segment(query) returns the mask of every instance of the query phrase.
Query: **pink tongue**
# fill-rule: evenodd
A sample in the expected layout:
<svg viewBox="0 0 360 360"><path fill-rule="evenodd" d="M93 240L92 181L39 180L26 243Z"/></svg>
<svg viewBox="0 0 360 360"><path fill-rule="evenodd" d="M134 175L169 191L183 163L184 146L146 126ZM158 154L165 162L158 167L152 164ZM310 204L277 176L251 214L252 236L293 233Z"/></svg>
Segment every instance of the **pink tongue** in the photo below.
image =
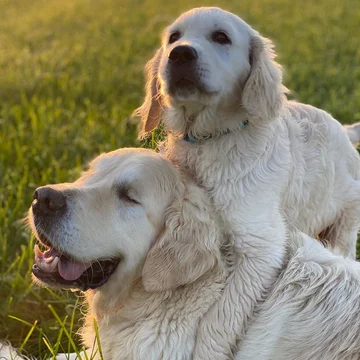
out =
<svg viewBox="0 0 360 360"><path fill-rule="evenodd" d="M59 258L58 269L60 276L66 280L75 280L79 278L85 270L89 268L92 265L89 263L82 263L73 261L63 256Z"/></svg>

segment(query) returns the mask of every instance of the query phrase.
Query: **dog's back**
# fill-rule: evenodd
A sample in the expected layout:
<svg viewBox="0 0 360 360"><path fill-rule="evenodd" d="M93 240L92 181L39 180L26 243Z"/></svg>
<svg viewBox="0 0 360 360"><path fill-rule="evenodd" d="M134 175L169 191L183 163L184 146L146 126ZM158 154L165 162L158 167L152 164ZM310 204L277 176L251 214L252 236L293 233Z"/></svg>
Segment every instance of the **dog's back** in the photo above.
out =
<svg viewBox="0 0 360 360"><path fill-rule="evenodd" d="M346 360L354 360L360 358L360 321L359 317L360 309L360 264L352 260L346 259L335 255L310 238L303 234L295 233L296 238L293 243L301 246L296 250L294 245L289 263L280 276L266 301L256 309L257 316L250 326L245 339L236 358L240 360L286 360L290 359L305 360L333 360L337 359Z"/></svg>
<svg viewBox="0 0 360 360"><path fill-rule="evenodd" d="M293 163L289 178L289 185L283 195L284 212L287 218L288 222L307 234L325 239L342 250L344 254L350 254L355 258L355 246L360 210L360 159L357 152L349 140L348 134L341 124L324 111L311 106L291 101L285 106L283 119L289 131L290 147Z"/></svg>

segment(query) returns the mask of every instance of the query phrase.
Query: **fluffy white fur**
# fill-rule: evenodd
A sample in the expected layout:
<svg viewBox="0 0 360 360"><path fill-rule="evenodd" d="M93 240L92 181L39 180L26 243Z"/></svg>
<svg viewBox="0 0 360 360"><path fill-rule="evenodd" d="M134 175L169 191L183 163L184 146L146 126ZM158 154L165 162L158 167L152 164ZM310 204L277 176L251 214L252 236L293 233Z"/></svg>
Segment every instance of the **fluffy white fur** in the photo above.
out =
<svg viewBox="0 0 360 360"><path fill-rule="evenodd" d="M274 60L275 55L271 41L262 37L237 16L217 8L198 8L182 14L164 33L162 45L147 65L147 82L145 103L136 111L142 118L142 135L154 129L162 119L168 134L162 148L167 157L196 179L197 183L208 191L234 245L234 252L237 256L236 265L221 299L210 311L212 315L203 319L197 337L195 358L218 359L230 357L238 342L242 340L245 328L256 304L264 298L278 275L283 262L287 227L293 226L312 236L327 240L344 254L354 257L360 213L360 164L359 157L343 127L327 113L314 107L286 100L281 68ZM171 90L168 54L178 45L187 45L196 50L198 56L193 76L197 83L190 89ZM211 39L215 31L225 31L232 44L218 44ZM170 34L179 32L178 40L169 44ZM194 144L183 140L184 134L195 138ZM224 334L222 342L218 334Z"/></svg>
<svg viewBox="0 0 360 360"><path fill-rule="evenodd" d="M244 339L235 356L234 360L286 360L290 359L307 360L358 360L360 351L360 263L335 255L304 234L295 231L290 234L293 243L288 249L284 267L265 301L257 304ZM146 355L138 358L138 349L133 349L140 344L129 341L126 345L130 350L120 353L115 353L119 349L116 345L110 356L106 353L104 359L201 359L192 355L188 348L193 346L195 340L192 332L189 342L182 342L183 332L187 333L187 329L174 325L181 322L185 311L177 301L177 290L158 298L159 302L143 307L146 300L136 299L126 301L134 301L131 313L136 315L125 336L130 337L134 328L150 332L143 342L154 340L154 327L163 326L162 331L156 335L163 338L164 347L169 337L176 341L180 340L180 346L168 358L151 347ZM118 321L124 321L123 316L117 317L123 310L115 309L111 321L107 321L108 334L113 344L122 343L124 334ZM10 346L0 346L0 359L9 360L23 360ZM184 303L195 305L199 299L205 300L199 286L199 295L196 300L190 295L198 282L194 282L190 292L182 292ZM153 316L143 318L135 327L135 323L142 313L147 314L150 309ZM188 314L199 315L191 305L186 311ZM170 315L169 312L172 296L175 305ZM57 360L65 360L68 355L62 354ZM219 289L223 287L223 277L220 277ZM70 354L70 359L77 360L76 354ZM120 354L136 353L126 357ZM166 314L171 318L171 322L167 322ZM129 325L129 317L125 320ZM135 331L135 337L140 333ZM204 303L205 308L210 304ZM204 316L208 316L205 310ZM141 345L147 347L147 343ZM211 276L207 279L211 281Z"/></svg>
<svg viewBox="0 0 360 360"><path fill-rule="evenodd" d="M17 353L15 349L12 348L10 344L6 343L0 341L0 360L24 360L27 358L22 357Z"/></svg>
<svg viewBox="0 0 360 360"><path fill-rule="evenodd" d="M240 360L286 360L290 359L305 360L357 360L360 356L360 264L356 262L335 255L307 236L295 231L291 236L295 240L291 244L296 245L289 249L290 261L278 279L265 302L257 306L253 320L248 329L245 338L235 359Z"/></svg>
<svg viewBox="0 0 360 360"><path fill-rule="evenodd" d="M127 359L131 360L172 359L208 359L198 354L199 334L210 339L214 346L230 346L238 359L297 359L301 360L334 359L356 359L360 344L359 332L360 328L360 264L331 253L314 240L296 230L289 232L289 246L280 250L285 255L278 278L263 301L256 301L255 311L250 316L249 326L240 347L229 339L227 330L233 327L228 319L237 319L236 314L239 309L235 303L244 301L244 294L257 287L259 282L268 278L266 263L260 268L253 268L252 276L247 278L246 286L239 293L231 284L234 280L234 254L206 192L180 173L166 158L148 150L125 149L102 155L92 162L89 170L73 183L50 186L66 193L68 210L54 225L48 240L76 259L96 260L111 255L122 259L118 268L106 284L95 290L87 290L86 295L89 308L86 324L81 333L90 359L97 352L94 327L94 318L98 326L104 360ZM0 346L0 354L5 359L21 359L10 346ZM212 327L226 329L224 333L213 334ZM130 198L123 195L124 185ZM66 359L68 355L62 354L57 359ZM76 354L69 354L70 359L76 359ZM214 307L222 311L218 313L213 312Z"/></svg>
<svg viewBox="0 0 360 360"><path fill-rule="evenodd" d="M164 157L150 150L125 149L102 155L92 162L89 170L78 180L70 184L50 185L60 191L65 191L67 198L68 213L56 222L47 237L57 249L62 249L74 259L93 261L111 256L122 258L119 266L106 284L95 290L87 290L86 297L89 307L86 325L81 333L85 346L91 350L95 343L94 318L98 326L103 356L105 360L131 359L135 360L168 359L190 359L194 347L199 321L220 296L224 287L231 262L227 255L227 244L206 193L190 180L182 177L175 167ZM127 196L120 195L126 187ZM33 222L35 217L30 209L30 216ZM136 204L128 199L136 199ZM35 234L39 231L33 226Z"/></svg>
<svg viewBox="0 0 360 360"><path fill-rule="evenodd" d="M34 357L26 357L18 353L17 350L12 347L11 344L2 342L0 340L0 360L35 360ZM79 360L79 358L76 353L64 354L66 353L61 353L56 356L56 360ZM82 359L86 360L90 359L90 357L86 358L86 356L83 352L79 354L83 355L81 356Z"/></svg>

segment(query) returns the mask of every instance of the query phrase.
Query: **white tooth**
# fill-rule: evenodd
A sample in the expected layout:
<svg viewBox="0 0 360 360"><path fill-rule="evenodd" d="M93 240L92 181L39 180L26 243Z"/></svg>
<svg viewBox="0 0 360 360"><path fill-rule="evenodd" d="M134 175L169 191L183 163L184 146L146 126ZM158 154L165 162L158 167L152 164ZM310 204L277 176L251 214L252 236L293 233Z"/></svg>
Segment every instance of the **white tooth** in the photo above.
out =
<svg viewBox="0 0 360 360"><path fill-rule="evenodd" d="M50 256L52 257L45 257L44 259L46 263L52 263L54 260L54 256Z"/></svg>
<svg viewBox="0 0 360 360"><path fill-rule="evenodd" d="M40 258L43 254L40 249L38 245L36 244L34 248L35 258L36 260L36 258Z"/></svg>
<svg viewBox="0 0 360 360"><path fill-rule="evenodd" d="M49 267L49 271L54 271L56 269L59 259L59 257L55 257L51 264L51 267Z"/></svg>

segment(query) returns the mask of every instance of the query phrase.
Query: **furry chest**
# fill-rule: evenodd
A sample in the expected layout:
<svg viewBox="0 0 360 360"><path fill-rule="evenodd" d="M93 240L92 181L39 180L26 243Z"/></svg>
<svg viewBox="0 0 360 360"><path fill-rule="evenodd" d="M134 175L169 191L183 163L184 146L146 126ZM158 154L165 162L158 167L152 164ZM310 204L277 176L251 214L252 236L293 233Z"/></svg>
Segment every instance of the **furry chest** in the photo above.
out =
<svg viewBox="0 0 360 360"><path fill-rule="evenodd" d="M214 204L222 214L225 221L241 223L252 219L252 216L259 216L260 209L272 209L279 201L279 195L287 178L287 168L277 161L276 153L285 150L275 147L267 150L250 152L241 144L233 139L229 135L218 139L212 139L196 143L189 143L174 137L169 137L165 150L168 158L197 180L197 183L209 192Z"/></svg>

